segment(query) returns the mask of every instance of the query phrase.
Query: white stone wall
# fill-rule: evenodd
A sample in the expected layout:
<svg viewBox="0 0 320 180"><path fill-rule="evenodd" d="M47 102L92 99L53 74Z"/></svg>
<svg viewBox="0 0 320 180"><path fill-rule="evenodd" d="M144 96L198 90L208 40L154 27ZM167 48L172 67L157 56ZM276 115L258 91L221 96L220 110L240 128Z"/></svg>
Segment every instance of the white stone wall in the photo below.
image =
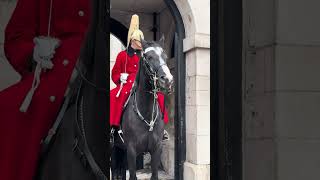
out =
<svg viewBox="0 0 320 180"><path fill-rule="evenodd" d="M275 81L274 77L275 68L274 64L275 60L274 56L275 50L275 19L276 17L275 0L243 0L244 12L243 18L244 26L244 43L243 45L244 49L243 56L244 60L243 67L244 78L243 83L243 113L243 180L276 180L276 163L275 132L275 105L274 107L275 100L274 85Z"/></svg>
<svg viewBox="0 0 320 180"><path fill-rule="evenodd" d="M183 48L186 55L186 161L184 165L184 180L206 180L210 179L210 22L210 0L204 0L199 1L193 0L175 0L178 8L182 16L186 32L186 37L183 43Z"/></svg>
<svg viewBox="0 0 320 180"><path fill-rule="evenodd" d="M277 0L277 14L276 41L277 43L275 55L275 72L276 76L275 89L276 95L275 110L277 146L277 180L283 180L287 179L296 180L304 179L315 180L320 178L320 168L319 164L320 160L319 152L320 146L320 133L319 129L320 125L319 116L320 118L320 84L319 80L320 74L320 33L320 22L315 19L320 16L319 6L320 8L320 1L312 0L298 1L300 0Z"/></svg>
<svg viewBox="0 0 320 180"><path fill-rule="evenodd" d="M116 86L113 82L111 78L111 72L116 60L116 58L119 52L120 52L125 49L125 45L123 44L122 43L117 37L112 34L110 34L110 48L111 46L110 51L110 89L112 89L116 87Z"/></svg>
<svg viewBox="0 0 320 180"><path fill-rule="evenodd" d="M245 83L244 90L244 138L244 180L284 180L319 179L320 166L319 166L320 158L318 154L320 147L319 115L320 101L320 84L318 78L320 74L320 37L319 33L320 23L314 19L320 15L318 9L320 2L313 0L300 1L296 0L244 0L244 55L245 59L244 68Z"/></svg>

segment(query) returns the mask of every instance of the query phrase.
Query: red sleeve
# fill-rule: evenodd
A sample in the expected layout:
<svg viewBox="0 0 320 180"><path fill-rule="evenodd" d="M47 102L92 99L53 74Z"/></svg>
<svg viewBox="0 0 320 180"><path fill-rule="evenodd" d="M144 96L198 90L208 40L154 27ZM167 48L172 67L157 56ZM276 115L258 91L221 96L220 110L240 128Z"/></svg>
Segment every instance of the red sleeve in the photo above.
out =
<svg viewBox="0 0 320 180"><path fill-rule="evenodd" d="M11 65L12 65L14 69L22 75L27 71L28 65L28 61L32 58L33 46L34 48L33 38L36 36L38 27L38 18L37 16L39 11L38 8L38 4L37 0L18 0L16 7L6 27L5 32L5 36L4 49L6 57Z"/></svg>
<svg viewBox="0 0 320 180"><path fill-rule="evenodd" d="M115 84L118 85L120 84L120 74L122 70L123 62L122 64L123 60L123 54L124 53L120 52L117 57L116 60L116 61L113 67L112 72L112 79Z"/></svg>

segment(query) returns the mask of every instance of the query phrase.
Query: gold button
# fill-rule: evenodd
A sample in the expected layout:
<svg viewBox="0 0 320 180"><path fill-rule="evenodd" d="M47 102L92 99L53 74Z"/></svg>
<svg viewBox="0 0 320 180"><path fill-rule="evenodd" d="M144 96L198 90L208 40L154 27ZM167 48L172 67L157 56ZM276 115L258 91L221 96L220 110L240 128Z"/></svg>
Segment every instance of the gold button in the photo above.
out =
<svg viewBox="0 0 320 180"><path fill-rule="evenodd" d="M125 92L126 95L128 92Z"/></svg>
<svg viewBox="0 0 320 180"><path fill-rule="evenodd" d="M136 65L133 66L136 67Z"/></svg>
<svg viewBox="0 0 320 180"><path fill-rule="evenodd" d="M78 13L78 15L82 17L83 15L84 17L84 11L80 10Z"/></svg>
<svg viewBox="0 0 320 180"><path fill-rule="evenodd" d="M56 98L55 96L50 96L49 98L51 102L54 102Z"/></svg>

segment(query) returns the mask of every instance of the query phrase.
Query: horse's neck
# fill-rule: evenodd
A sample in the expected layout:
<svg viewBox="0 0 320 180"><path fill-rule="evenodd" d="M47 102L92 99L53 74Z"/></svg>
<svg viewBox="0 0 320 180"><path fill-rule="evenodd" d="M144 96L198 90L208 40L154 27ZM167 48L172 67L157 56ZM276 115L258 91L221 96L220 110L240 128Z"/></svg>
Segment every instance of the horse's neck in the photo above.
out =
<svg viewBox="0 0 320 180"><path fill-rule="evenodd" d="M144 69L142 66L141 69L140 76L138 73L139 78L138 79L138 86L136 90L136 95L137 105L139 109L140 112L149 120L151 116L152 112L154 98L153 94L150 93L152 90L148 80L146 76L145 75ZM156 101L155 103L157 103Z"/></svg>

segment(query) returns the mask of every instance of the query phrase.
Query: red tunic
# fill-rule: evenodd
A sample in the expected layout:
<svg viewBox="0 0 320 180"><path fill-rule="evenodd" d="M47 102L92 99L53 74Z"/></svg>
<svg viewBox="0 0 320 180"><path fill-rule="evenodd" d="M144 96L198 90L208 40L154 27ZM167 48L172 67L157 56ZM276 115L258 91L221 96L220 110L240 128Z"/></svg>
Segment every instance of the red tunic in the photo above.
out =
<svg viewBox="0 0 320 180"><path fill-rule="evenodd" d="M119 125L124 103L125 103L130 93L130 91L134 82L138 68L139 62L139 57L135 54L131 57L128 55L126 51L121 51L118 55L114 66L112 70L112 78L113 82L117 85L117 87L111 90L110 93L110 125L120 126ZM162 114L164 110L164 122L167 123L168 121L168 116L167 112L164 107L164 95L160 93L158 93L158 101ZM127 79L127 83L123 85L123 87L120 93L119 97L115 97L118 92L120 88L120 73L121 73L125 72L125 63L126 65L126 71L129 74ZM126 55L127 57L127 65L126 62Z"/></svg>
<svg viewBox="0 0 320 180"><path fill-rule="evenodd" d="M32 84L33 77L33 73L28 73L27 68L28 61L32 57L33 47L34 47L33 38L39 35L47 35L49 8L50 0L18 0L16 7L5 31L5 41L4 48L6 56L9 62L22 77L20 82L0 92L0 180L32 180L35 174L40 147L40 142L42 138L46 136L48 131L56 117L63 101L64 94L76 62L89 25L91 5L91 1L87 0L53 0L51 31L51 36L55 37L61 40L61 45L56 51L55 55L52 61L54 65L53 69L46 72L41 72L41 82L34 95L27 112L23 113L19 111L20 106Z"/></svg>

